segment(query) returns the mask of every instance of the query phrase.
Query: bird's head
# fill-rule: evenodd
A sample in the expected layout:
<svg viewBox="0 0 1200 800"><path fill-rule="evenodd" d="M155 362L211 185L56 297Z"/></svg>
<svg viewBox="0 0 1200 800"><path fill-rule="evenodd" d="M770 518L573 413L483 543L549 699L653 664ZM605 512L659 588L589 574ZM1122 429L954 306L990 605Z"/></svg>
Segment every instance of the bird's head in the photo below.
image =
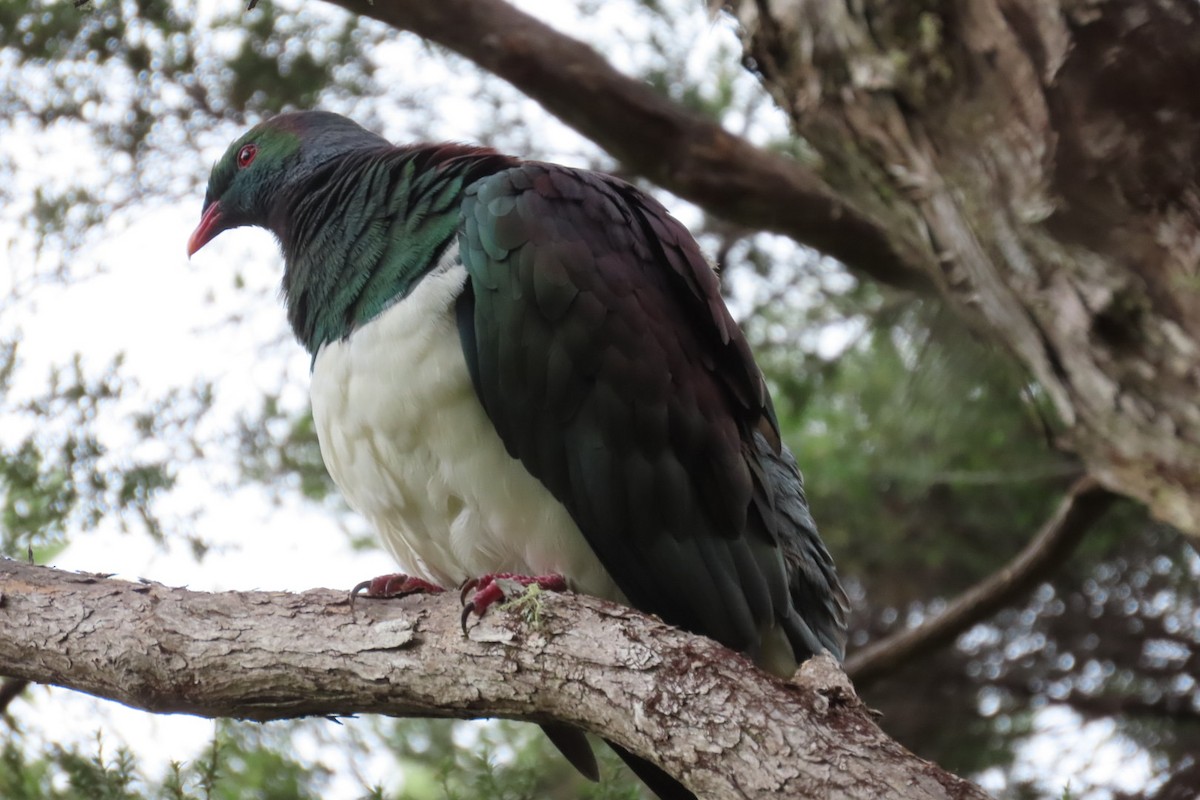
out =
<svg viewBox="0 0 1200 800"><path fill-rule="evenodd" d="M207 188L200 222L189 238L186 249L189 257L225 230L250 225L272 229L272 216L300 186L324 164L351 150L364 147L387 147L386 141L342 116L328 112L304 111L278 115L256 125L232 143L213 167Z"/></svg>

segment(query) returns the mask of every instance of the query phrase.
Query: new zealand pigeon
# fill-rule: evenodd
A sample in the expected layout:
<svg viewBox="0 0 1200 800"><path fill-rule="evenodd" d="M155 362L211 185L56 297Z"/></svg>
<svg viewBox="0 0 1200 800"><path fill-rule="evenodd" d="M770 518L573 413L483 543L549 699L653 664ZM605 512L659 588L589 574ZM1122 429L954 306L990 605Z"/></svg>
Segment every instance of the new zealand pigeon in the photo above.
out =
<svg viewBox="0 0 1200 800"><path fill-rule="evenodd" d="M254 224L274 233L284 254L283 293L292 330L312 356L311 402L323 460L351 505L371 520L406 573L370 581L367 594L387 596L470 584L476 614L497 598L506 581L580 591L632 605L741 652L782 677L816 652L843 656L845 597L809 511L796 461L783 444L764 379L721 297L717 277L689 232L650 196L613 176L506 156L490 149L457 144L397 146L334 113L311 111L277 115L237 138L211 172L200 223L187 243L189 256L227 229ZM595 763L577 731L551 726L550 735L581 769L594 775ZM651 764L622 753L663 797L692 797Z"/></svg>

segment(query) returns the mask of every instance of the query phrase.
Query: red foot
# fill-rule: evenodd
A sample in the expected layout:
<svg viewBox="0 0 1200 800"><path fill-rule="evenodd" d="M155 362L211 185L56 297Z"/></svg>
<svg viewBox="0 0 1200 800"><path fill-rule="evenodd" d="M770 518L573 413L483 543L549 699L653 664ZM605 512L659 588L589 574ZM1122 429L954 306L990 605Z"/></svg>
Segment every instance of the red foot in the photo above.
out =
<svg viewBox="0 0 1200 800"><path fill-rule="evenodd" d="M488 608L498 601L510 599L510 593L517 587L528 587L536 584L542 589L549 591L567 591L567 585L564 577L556 574L537 576L529 576L506 573L484 574L468 580L462 587L460 593L460 600L465 602L468 592L474 591L471 601L465 604L461 618L461 623L465 634L468 619L473 613L482 618Z"/></svg>
<svg viewBox="0 0 1200 800"><path fill-rule="evenodd" d="M368 581L361 582L354 587L351 592L351 600L361 595L370 598L393 598L416 593L437 593L444 592L443 588L420 578L412 577L402 573L394 573L380 576Z"/></svg>

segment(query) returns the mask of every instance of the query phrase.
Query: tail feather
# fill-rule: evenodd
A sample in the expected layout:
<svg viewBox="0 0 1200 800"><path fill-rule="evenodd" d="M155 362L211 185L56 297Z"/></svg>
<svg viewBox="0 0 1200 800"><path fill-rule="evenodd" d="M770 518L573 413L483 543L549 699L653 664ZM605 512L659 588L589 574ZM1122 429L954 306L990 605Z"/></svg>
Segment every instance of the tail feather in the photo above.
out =
<svg viewBox="0 0 1200 800"><path fill-rule="evenodd" d="M658 766L612 742L608 740L609 745L625 763L646 785L661 800L697 800L697 796Z"/></svg>
<svg viewBox="0 0 1200 800"><path fill-rule="evenodd" d="M542 723L541 728L551 742L575 769L588 779L594 782L599 781L599 768L591 745L583 731L561 723Z"/></svg>
<svg viewBox="0 0 1200 800"><path fill-rule="evenodd" d="M599 769L595 755L585 734L579 729L559 723L543 723L539 725L551 742L574 767L585 777L594 782L599 780ZM612 742L605 741L643 783L661 800L697 800L695 795L658 766Z"/></svg>

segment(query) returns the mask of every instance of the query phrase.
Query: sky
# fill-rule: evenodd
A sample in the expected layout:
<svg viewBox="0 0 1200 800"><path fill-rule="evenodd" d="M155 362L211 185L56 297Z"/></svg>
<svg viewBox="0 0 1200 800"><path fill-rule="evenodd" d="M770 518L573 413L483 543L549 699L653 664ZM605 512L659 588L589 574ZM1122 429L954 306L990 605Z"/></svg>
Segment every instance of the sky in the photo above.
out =
<svg viewBox="0 0 1200 800"><path fill-rule="evenodd" d="M87 279L35 287L4 309L0 334L20 330L22 367L10 399L42 390L48 370L83 352L87 366L98 370L122 353L125 373L138 383L118 411L132 410L170 391L211 380L216 400L199 436L214 443L203 459L191 459L180 467L177 486L157 507L166 518L214 546L199 563L180 539L169 539L165 546L122 530L113 519L74 539L53 565L206 590L344 588L393 568L383 550L353 551L346 534L366 531L365 523L338 510L255 486L229 487L237 478L236 462L218 446L240 412L254 413L265 393L279 393L286 408L301 409L307 400L308 357L291 339L276 292L282 265L270 235L248 228L223 234L188 262L183 245L199 218L202 190L170 203L150 200L99 231L76 257ZM58 689L36 688L27 693L13 713L28 724L29 743L90 740L100 728L110 748L123 741L142 756L151 775L173 760L195 758L213 736L212 722L184 716L153 716ZM428 87L432 100L419 121L383 107L378 113L390 137L403 140L424 131L438 138L469 139L488 124L473 101L478 79L455 73L409 37L401 37L380 52L381 84L395 79ZM1083 727L1071 712L1056 710L1038 715L1039 736L1023 751L1021 769L1046 777L1047 786L1062 786L1071 775L1118 771L1127 788L1138 789L1150 768L1144 754L1129 751L1104 728ZM632 28L646 23L624 3L595 4L598 14L583 18L573 3L529 1L523 7L560 29L601 44L606 57L625 70L647 58L644 36ZM29 147L29 131L0 128L0 150L19 164L17 193L79 173L103 183L105 165L81 152L67 133L50 134ZM594 155L596 149L528 102L519 114L534 132L543 156L572 163ZM690 69L702 74L717 49L738 46L731 27L680 0L675 4L693 10L679 36L690 42ZM344 765L326 797L339 800L362 796L362 780L392 784L401 779L391 759L381 753L364 764ZM23 280L22 261L35 258L10 217L0 210L0 240L10 267L0 275L0 297ZM109 447L171 448L169 444L134 442L126 424L117 419L100 423ZM761 117L738 127L760 140L783 129L783 119L766 104ZM27 421L0 417L0 442L14 442L27 431ZM297 747L336 762L339 750L303 737ZM209 164L223 152L225 141L215 135L205 143L200 163ZM210 2L212 10L233 13L241 3ZM686 222L695 212L676 202L672 207ZM995 774L984 781L987 789L999 788Z"/></svg>

